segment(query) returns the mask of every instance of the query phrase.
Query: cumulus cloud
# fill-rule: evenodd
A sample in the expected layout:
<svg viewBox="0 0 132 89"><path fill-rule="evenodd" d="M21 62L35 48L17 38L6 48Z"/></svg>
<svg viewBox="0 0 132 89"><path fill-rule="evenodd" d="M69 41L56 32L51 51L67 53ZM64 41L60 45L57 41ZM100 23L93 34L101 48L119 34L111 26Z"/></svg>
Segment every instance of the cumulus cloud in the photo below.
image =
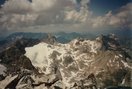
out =
<svg viewBox="0 0 132 89"><path fill-rule="evenodd" d="M88 10L84 7L81 7L79 12L75 11L77 10L73 10L66 12L65 17L65 19L64 17L65 21L69 21L76 22L85 23L90 19L92 19L91 14L92 16L92 12Z"/></svg>
<svg viewBox="0 0 132 89"><path fill-rule="evenodd" d="M103 16L98 16L94 17L91 15L93 15L92 11L88 10L85 9L87 8L82 7L80 11L81 12L73 11L69 11L66 15L65 19L71 21L76 22L80 22L80 24L78 24L78 28L91 29L91 30L94 29L101 29L105 28L106 29L107 27L120 28L118 29L125 28L132 28L132 17L131 19L132 12L131 14L132 8L132 3L128 3L128 4L120 8L115 12L110 11L106 14Z"/></svg>
<svg viewBox="0 0 132 89"><path fill-rule="evenodd" d="M25 0L8 0L10 1L5 1L7 2L3 5L2 6L2 10L4 13L5 14L22 14L29 13L31 10L31 6L29 1Z"/></svg>
<svg viewBox="0 0 132 89"><path fill-rule="evenodd" d="M132 20L131 15L132 17L132 11L131 13L132 9L132 3L128 3L127 5L122 7L114 14L112 14L112 11L110 11L104 16L100 16L94 19L93 20L93 27L98 27L107 26L111 26L124 28L127 27L132 28Z"/></svg>
<svg viewBox="0 0 132 89"><path fill-rule="evenodd" d="M27 0L8 0L2 7L0 11L0 27L6 30L18 30L22 31L30 30L28 31L35 30L36 32L36 28L40 30L47 31L53 31L52 28L55 31L68 30L69 28L69 31L78 31L84 29L85 32L88 29L97 29L109 26L114 27L130 27L132 26L130 16L131 18L132 4L132 3L130 3L122 7L115 13L114 13L111 11L109 11L106 15L102 16L93 17L93 14L91 10L90 12L88 5L90 1L91 0L79 0L81 1L80 4L79 11L75 9L77 3L76 1L78 0L32 0L32 2L30 2Z"/></svg>
<svg viewBox="0 0 132 89"><path fill-rule="evenodd" d="M66 3L69 3L69 1L63 0L32 0L32 3L28 2L30 1L24 0L10 0L6 2L2 7L1 12L0 25L8 29L11 29L15 27L19 27L35 25L40 24L44 25L47 24L54 23L61 20L60 19L59 17L62 10L66 7Z"/></svg>

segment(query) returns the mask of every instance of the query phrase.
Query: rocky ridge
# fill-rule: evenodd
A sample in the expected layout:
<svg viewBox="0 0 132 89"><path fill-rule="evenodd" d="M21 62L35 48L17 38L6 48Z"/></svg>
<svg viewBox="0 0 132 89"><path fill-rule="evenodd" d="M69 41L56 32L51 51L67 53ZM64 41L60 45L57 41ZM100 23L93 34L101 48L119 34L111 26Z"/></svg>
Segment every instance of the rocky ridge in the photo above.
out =
<svg viewBox="0 0 132 89"><path fill-rule="evenodd" d="M17 63L21 65L24 59L28 60L23 63L24 66L30 65L29 66L33 65L32 66L32 68L21 66L17 72L17 74L15 69L15 74L12 74L12 72L8 72L8 76L6 72L6 77L2 80L0 82L0 86L1 86L6 89L8 88L11 89L88 89L88 88L92 89L96 89L98 88L103 89L112 86L126 86L128 89L131 85L131 79L130 81L132 67L131 60L130 56L121 48L119 42L118 43L118 38L113 35L106 36L102 35L102 36L98 37L94 40L81 39L81 38L76 39L66 44L64 44L58 43L51 39L52 42L41 42L31 47L24 47L26 52L20 53L22 57L23 58L17 58L16 64ZM7 60L11 58L9 57L6 58L8 59L2 58L8 56L3 53L1 54L3 54L0 58L1 59L2 59L1 63L6 66L6 63L2 61ZM7 67L8 70L10 68L13 69L12 67L8 66ZM5 52L9 52L9 48L8 51L6 50ZM18 65L14 65L15 68ZM23 60L20 62L17 61ZM13 53L15 52L11 52L9 53ZM13 61L14 63L14 59L12 59ZM9 80L8 82L6 81Z"/></svg>

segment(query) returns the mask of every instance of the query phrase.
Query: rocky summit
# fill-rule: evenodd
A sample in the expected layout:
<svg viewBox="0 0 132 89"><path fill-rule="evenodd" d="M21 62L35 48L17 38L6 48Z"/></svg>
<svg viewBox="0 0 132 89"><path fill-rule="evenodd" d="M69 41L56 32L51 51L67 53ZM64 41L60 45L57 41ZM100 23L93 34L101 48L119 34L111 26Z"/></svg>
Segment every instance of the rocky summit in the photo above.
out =
<svg viewBox="0 0 132 89"><path fill-rule="evenodd" d="M132 79L131 81L132 71L132 63L131 58L127 53L127 52L123 50L119 42L119 40L114 34L106 36L102 35L93 40L83 39L81 38L75 39L68 43L64 44L56 42L54 37L53 36L54 39L51 44L50 41L47 41L32 43L34 45L26 45L22 48L17 46L9 47L11 48L7 49L0 53L0 60L1 58L0 65L0 89L131 89L132 85ZM22 45L31 43L31 41L27 42ZM17 45L21 44L21 42L17 44Z"/></svg>

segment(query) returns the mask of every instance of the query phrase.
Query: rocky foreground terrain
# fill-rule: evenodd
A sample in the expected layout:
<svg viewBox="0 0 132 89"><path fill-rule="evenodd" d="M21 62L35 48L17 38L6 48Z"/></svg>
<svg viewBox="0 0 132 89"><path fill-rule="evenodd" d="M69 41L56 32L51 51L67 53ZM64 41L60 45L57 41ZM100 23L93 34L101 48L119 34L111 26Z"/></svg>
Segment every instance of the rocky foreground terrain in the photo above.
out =
<svg viewBox="0 0 132 89"><path fill-rule="evenodd" d="M94 40L83 39L81 38L75 39L68 43L64 44L63 44L56 42L56 38L54 36L50 36L45 40L41 41L39 40L23 39L19 39L15 41L9 46L5 49L0 52L0 89L131 89L132 85L132 79L131 81L132 71L132 60L130 55L123 49L122 48L119 42L119 39L113 34L106 36L102 35L98 37Z"/></svg>

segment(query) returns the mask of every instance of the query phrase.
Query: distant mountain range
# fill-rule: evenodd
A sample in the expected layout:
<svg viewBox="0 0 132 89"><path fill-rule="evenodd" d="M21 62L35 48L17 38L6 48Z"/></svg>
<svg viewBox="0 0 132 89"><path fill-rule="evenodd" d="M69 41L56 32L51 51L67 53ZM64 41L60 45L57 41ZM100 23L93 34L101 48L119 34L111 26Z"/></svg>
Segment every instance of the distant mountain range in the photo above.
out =
<svg viewBox="0 0 132 89"><path fill-rule="evenodd" d="M60 32L58 33L50 33L50 34L55 36L56 37L58 42L65 43L66 43L72 40L72 39L79 38L79 37L82 38L90 38L88 39L92 38L96 38L94 37L96 36L89 33L75 33L77 32L70 33ZM4 40L9 41L22 38L33 39L37 39L42 40L46 38L48 33L32 33L28 32L30 33L20 32L15 32L17 33L13 33L8 36L4 38L2 38L0 39L1 41Z"/></svg>
<svg viewBox="0 0 132 89"><path fill-rule="evenodd" d="M17 39L25 38L28 39L35 39L42 40L47 38L48 33L39 33L23 32L15 32L17 33L13 33L5 37L0 37L0 45L2 45L2 44L11 42ZM88 33L79 33L75 32L69 33L63 32L60 32L56 33L49 33L54 36L55 36L57 41L60 43L65 43L69 42L74 39L78 38L93 39L97 36L99 36L98 34L101 34L101 32L97 34L97 32L96 34ZM120 40L120 44L124 46L132 49L131 45L132 43L132 35L131 30L121 31L116 31L118 30L114 31L113 31L117 36ZM104 35L106 35L105 32Z"/></svg>

